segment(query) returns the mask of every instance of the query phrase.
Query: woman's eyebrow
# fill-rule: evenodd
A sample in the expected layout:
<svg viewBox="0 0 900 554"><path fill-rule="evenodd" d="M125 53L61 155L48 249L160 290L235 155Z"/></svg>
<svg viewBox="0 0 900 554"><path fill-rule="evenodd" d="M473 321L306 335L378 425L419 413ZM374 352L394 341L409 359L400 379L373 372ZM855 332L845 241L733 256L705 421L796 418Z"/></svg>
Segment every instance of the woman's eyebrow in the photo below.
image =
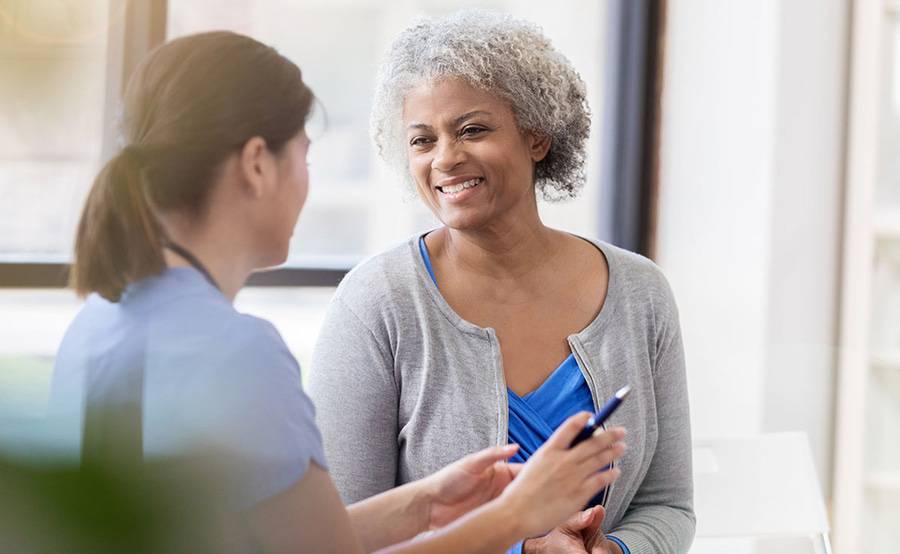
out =
<svg viewBox="0 0 900 554"><path fill-rule="evenodd" d="M490 116L489 112L482 110L472 110L474 111L467 112L453 119L452 124L454 126L458 126L467 120L478 115ZM424 130L429 131L433 129L432 126L424 123L413 123L407 126L407 130Z"/></svg>
<svg viewBox="0 0 900 554"><path fill-rule="evenodd" d="M489 116L491 113L481 110L474 110L463 114L454 119L453 123L455 127L461 124L465 121L477 115L482 115Z"/></svg>

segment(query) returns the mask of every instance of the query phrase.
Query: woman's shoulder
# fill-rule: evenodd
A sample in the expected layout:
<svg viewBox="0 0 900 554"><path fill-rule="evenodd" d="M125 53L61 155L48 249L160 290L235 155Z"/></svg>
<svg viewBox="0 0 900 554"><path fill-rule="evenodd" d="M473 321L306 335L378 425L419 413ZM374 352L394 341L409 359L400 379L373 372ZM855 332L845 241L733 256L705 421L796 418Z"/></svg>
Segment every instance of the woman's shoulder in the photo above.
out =
<svg viewBox="0 0 900 554"><path fill-rule="evenodd" d="M610 295L614 296L618 303L643 308L652 308L655 313L664 317L675 316L676 308L674 296L670 285L663 271L657 263L642 255L603 241L591 240L603 253L606 258L610 273Z"/></svg>
<svg viewBox="0 0 900 554"><path fill-rule="evenodd" d="M162 354L192 359L199 363L201 358L208 358L212 364L225 360L246 360L247 356L264 357L271 361L273 356L284 357L289 351L275 327L266 320L238 312L229 300L203 280L187 271L169 271L159 276L146 279L129 288L119 302L111 302L95 294L90 295L68 330L62 348L72 345L116 357L127 351L139 352L151 348L150 354Z"/></svg>
<svg viewBox="0 0 900 554"><path fill-rule="evenodd" d="M416 296L413 291L422 289L421 272L425 269L417 267L418 247L417 247L418 236L409 239L385 251L365 259L350 271L340 283L333 298L356 310L366 311L377 310L385 306L407 301Z"/></svg>

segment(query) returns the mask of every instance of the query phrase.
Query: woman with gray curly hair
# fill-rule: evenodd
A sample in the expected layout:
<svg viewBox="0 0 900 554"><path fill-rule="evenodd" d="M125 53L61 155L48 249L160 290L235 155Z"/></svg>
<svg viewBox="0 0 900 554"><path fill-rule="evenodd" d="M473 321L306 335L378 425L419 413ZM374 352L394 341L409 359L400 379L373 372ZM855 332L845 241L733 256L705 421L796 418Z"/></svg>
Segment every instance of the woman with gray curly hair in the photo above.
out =
<svg viewBox="0 0 900 554"><path fill-rule="evenodd" d="M665 278L652 262L625 250L546 227L539 218L538 197L551 201L575 197L584 183L585 152L590 123L584 83L570 64L532 24L493 12L464 11L439 20L423 20L404 31L392 45L379 77L372 116L372 134L381 155L414 189L444 225L363 263L346 276L331 303L313 356L310 384L335 481L346 502L354 502L428 474L462 456L489 445L518 443L517 459L526 460L569 415L594 410L619 387L631 385L632 395L609 421L628 430L629 450L618 464L622 477L591 501L592 509L574 515L564 526L516 546L526 552L685 553L693 538L691 443L683 351L675 303Z"/></svg>

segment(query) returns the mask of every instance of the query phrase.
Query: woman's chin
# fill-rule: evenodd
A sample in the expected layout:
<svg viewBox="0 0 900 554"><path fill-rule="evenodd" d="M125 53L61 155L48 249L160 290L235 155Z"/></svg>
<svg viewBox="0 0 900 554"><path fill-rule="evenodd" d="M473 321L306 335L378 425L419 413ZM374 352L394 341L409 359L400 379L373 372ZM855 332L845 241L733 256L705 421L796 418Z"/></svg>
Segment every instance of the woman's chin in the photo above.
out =
<svg viewBox="0 0 900 554"><path fill-rule="evenodd" d="M475 210L448 210L441 214L439 218L445 226L451 229L459 231L476 231L486 226L489 222L491 218L486 215Z"/></svg>
<svg viewBox="0 0 900 554"><path fill-rule="evenodd" d="M256 265L256 270L261 270L273 268L284 264L288 258L288 249L286 248L282 250L284 251L272 252L261 258Z"/></svg>

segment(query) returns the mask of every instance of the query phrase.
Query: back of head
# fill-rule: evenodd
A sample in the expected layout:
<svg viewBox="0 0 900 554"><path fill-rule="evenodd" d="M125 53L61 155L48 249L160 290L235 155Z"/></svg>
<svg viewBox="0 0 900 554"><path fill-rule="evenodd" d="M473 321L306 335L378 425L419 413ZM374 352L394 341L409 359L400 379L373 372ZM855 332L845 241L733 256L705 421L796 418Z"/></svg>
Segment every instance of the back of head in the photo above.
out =
<svg viewBox="0 0 900 554"><path fill-rule="evenodd" d="M125 90L121 132L126 146L103 167L92 186L78 226L71 283L80 295L96 292L108 300L117 301L128 284L163 271L165 267L162 249L166 239L156 214L181 210L200 216L211 187L228 156L239 151L250 138L262 137L274 154L303 129L314 97L302 80L299 68L272 48L250 38L230 32L209 32L176 39L157 48L139 65Z"/></svg>

